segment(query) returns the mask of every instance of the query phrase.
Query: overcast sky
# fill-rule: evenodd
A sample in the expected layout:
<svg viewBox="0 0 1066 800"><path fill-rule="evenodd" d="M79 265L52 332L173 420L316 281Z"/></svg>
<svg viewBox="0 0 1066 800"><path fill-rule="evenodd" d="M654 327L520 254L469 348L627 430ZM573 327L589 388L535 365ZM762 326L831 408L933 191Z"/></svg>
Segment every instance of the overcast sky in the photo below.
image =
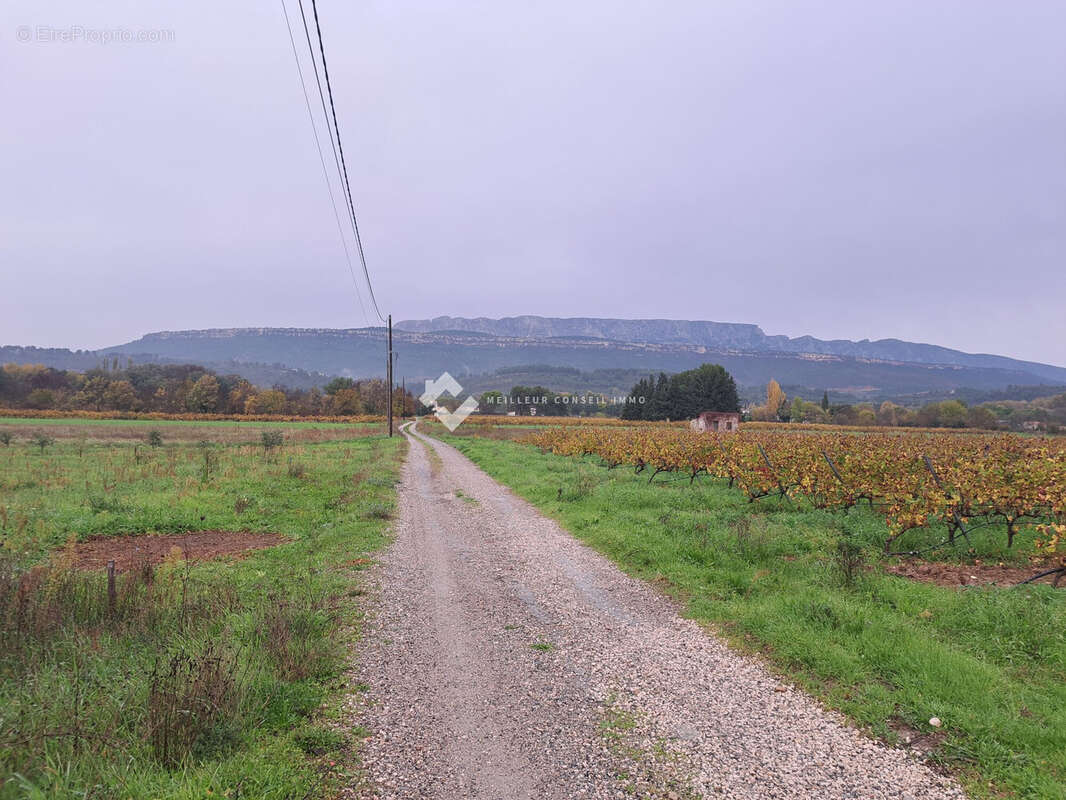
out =
<svg viewBox="0 0 1066 800"><path fill-rule="evenodd" d="M435 2L318 0L342 135L370 268L381 307L396 318L514 315L656 317L759 323L767 333L855 339L897 337L1066 365L1066 4L1061 0L826 2L568 0ZM0 343L100 348L161 329L244 326L363 326L318 162L279 0L68 2L6 0L0 13L0 272ZM114 29L163 32L163 42L89 42L84 37ZM83 29L81 41L53 40L74 25Z"/></svg>

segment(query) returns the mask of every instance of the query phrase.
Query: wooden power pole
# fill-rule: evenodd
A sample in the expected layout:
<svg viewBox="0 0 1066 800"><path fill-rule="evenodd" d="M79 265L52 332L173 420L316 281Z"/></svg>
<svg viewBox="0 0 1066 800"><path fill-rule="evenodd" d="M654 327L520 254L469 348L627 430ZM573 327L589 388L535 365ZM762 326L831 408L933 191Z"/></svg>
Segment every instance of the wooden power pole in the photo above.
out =
<svg viewBox="0 0 1066 800"><path fill-rule="evenodd" d="M393 437L393 354L391 314L389 314L387 323L388 327L387 336L387 345L388 349L387 358L387 379L388 389L387 393L388 413L388 433L389 437Z"/></svg>

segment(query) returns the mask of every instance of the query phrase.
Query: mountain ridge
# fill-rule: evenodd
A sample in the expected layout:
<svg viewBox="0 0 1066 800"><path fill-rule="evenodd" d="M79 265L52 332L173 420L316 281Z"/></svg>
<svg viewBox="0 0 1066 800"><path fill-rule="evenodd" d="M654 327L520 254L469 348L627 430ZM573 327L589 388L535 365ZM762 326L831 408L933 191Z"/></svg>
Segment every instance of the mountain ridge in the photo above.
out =
<svg viewBox="0 0 1066 800"><path fill-rule="evenodd" d="M703 320L631 319L583 317L559 318L525 315L496 319L488 318L438 317L427 320L405 320L395 324L398 329L424 333L444 329L487 333L504 336L523 335L545 338L569 335L591 336L616 341L694 344L712 347L735 347L756 352L810 353L922 364L938 364L1024 370L1059 382L1066 377L1066 368L993 354L966 352L931 344L905 341L897 338L852 340L840 339L824 340L808 335L793 338L782 335L767 335L758 325L751 323L726 323Z"/></svg>
<svg viewBox="0 0 1066 800"><path fill-rule="evenodd" d="M750 337L757 326L746 326L738 337L728 324L699 325L700 330L726 334L710 345L685 342L621 341L594 337L620 331L580 322L561 327L512 325L503 329L507 336L479 330L459 331L464 322L446 318L435 323L436 331L394 330L398 375L413 379L434 378L446 370L457 377L489 373L502 368L534 364L574 367L583 370L630 368L649 372L686 370L705 362L721 363L742 386L764 385L771 377L788 384L825 388L858 397L882 397L961 388L994 389L1011 385L1066 384L1066 370L1050 367L1034 371L1008 359L1007 366L974 366L963 364L915 363L862 356L760 349L771 345ZM157 353L170 360L280 363L316 372L361 377L382 374L384 365L384 330L380 328L333 329L229 328L194 331L166 331L149 334L135 341L104 351L110 353ZM672 338L693 338L692 331L671 323Z"/></svg>
<svg viewBox="0 0 1066 800"><path fill-rule="evenodd" d="M985 354L969 354L935 346L889 340L854 342L768 336L756 325L700 321L525 317L496 320L441 317L431 320L401 322L394 331L397 377L415 385L445 372L473 383L503 379L497 371L534 366L569 367L589 374L601 371L677 372L713 361L731 371L740 386L755 390L772 378L818 397L827 389L837 397L870 400L950 394L961 388L988 392L1014 386L1066 386L1066 369ZM0 358L7 361L87 368L103 357L124 356L141 363L150 360L218 367L267 382L310 384L322 381L322 376L375 377L385 373L385 331L382 327L341 329L254 327L152 332L131 342L95 351L0 347Z"/></svg>

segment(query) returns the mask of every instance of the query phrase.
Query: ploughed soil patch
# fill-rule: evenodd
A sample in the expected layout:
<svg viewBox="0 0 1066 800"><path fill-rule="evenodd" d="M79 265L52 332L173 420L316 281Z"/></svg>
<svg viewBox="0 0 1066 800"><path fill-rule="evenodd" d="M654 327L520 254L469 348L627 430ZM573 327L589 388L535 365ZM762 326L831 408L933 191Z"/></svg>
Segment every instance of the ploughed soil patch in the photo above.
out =
<svg viewBox="0 0 1066 800"><path fill-rule="evenodd" d="M958 564L935 562L905 561L898 564L884 566L886 572L904 577L948 587L981 586L987 585L1004 586L1013 586L1045 571L1054 568L1056 564L1033 565L1024 567L982 563L974 564ZM1051 574L1034 582L1040 583L1052 583L1056 576ZM1059 587L1066 590L1066 576L1059 580Z"/></svg>
<svg viewBox="0 0 1066 800"><path fill-rule="evenodd" d="M288 540L278 533L241 531L208 530L174 534L150 534L146 535L97 537L75 544L72 549L74 566L80 569L104 569L109 561L113 559L119 572L142 567L147 563L155 565L169 559L203 561L226 555L240 555L250 551L272 547Z"/></svg>

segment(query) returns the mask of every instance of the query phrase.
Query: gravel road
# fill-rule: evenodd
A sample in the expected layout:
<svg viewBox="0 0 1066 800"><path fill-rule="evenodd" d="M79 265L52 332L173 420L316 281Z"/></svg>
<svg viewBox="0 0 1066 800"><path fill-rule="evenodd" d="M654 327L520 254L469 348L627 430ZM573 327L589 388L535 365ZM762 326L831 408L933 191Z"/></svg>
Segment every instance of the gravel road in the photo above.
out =
<svg viewBox="0 0 1066 800"><path fill-rule="evenodd" d="M349 796L395 798L720 798L964 798L957 784L921 765L908 753L871 741L797 690L779 682L755 661L733 652L693 622L680 618L676 605L581 544L450 447L414 433L400 489L396 539L371 578L371 607L354 677L370 688L353 696L349 718L372 731L361 751L366 777Z"/></svg>

